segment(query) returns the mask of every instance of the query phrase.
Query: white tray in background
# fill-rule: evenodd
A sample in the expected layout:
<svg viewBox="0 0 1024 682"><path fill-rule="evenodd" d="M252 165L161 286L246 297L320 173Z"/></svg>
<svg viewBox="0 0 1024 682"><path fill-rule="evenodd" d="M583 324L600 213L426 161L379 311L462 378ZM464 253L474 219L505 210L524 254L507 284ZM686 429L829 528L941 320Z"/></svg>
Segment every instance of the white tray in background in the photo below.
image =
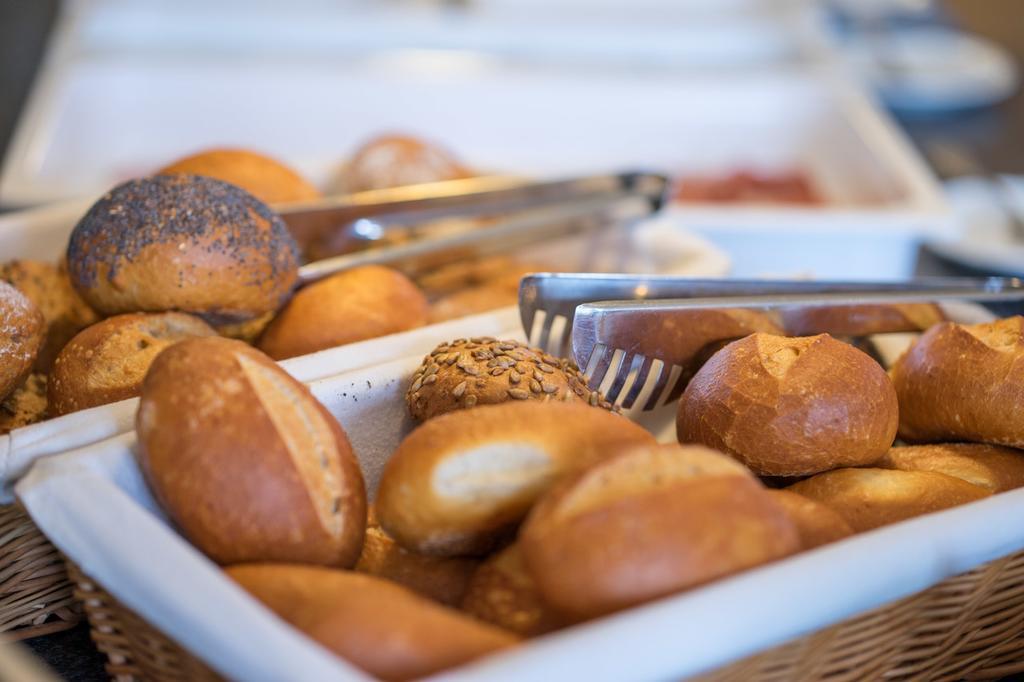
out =
<svg viewBox="0 0 1024 682"><path fill-rule="evenodd" d="M964 506L873 531L679 595L524 643L512 650L437 676L445 680L581 679L617 682L680 678L708 670L910 594L977 565L1024 548L1024 525L999 522L1024 514L1024 490L1017 490ZM230 679L254 680L353 680L365 678L269 613L225 578L218 568L177 535L151 497L134 461L132 433L37 462L17 487L17 494L47 538L123 603ZM411 426L402 395L421 358L415 356L312 383L311 389L345 427L373 491L384 463ZM670 414L656 431L664 441L673 439Z"/></svg>

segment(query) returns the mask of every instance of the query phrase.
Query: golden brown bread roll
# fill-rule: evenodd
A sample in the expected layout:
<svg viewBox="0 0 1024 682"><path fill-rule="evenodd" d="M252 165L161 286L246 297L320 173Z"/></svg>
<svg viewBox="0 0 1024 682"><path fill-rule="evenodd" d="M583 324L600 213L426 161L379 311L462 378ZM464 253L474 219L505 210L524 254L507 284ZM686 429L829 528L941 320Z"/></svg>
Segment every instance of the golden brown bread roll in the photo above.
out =
<svg viewBox="0 0 1024 682"><path fill-rule="evenodd" d="M590 390L585 379L572 362L549 355L541 350L513 340L500 341L491 337L474 337L440 344L426 357L415 375L405 397L410 413L417 420L426 420L452 411L483 405L498 404L511 401L580 402L610 410L613 406L597 392Z"/></svg>
<svg viewBox="0 0 1024 682"><path fill-rule="evenodd" d="M41 421L45 418L47 409L46 386L46 376L40 373L32 373L22 384L4 400L0 402L0 435L5 434L15 429Z"/></svg>
<svg viewBox="0 0 1024 682"><path fill-rule="evenodd" d="M1024 451L986 444L950 443L943 444L897 447L892 448L875 466L881 468L908 471L930 471L944 474L961 479L995 493L1017 488L1024 487Z"/></svg>
<svg viewBox="0 0 1024 682"><path fill-rule="evenodd" d="M553 265L533 262L525 262L505 256L487 256L467 260L442 266L418 276L417 283L428 295L436 296L456 293L468 287L492 287L508 293L518 294L520 280L526 274L533 272L549 272L553 270Z"/></svg>
<svg viewBox="0 0 1024 682"><path fill-rule="evenodd" d="M182 158L159 170L156 174L187 174L211 177L240 187L265 203L272 204L314 200L322 196L316 188L292 169L280 162L262 154L242 149L210 149Z"/></svg>
<svg viewBox="0 0 1024 682"><path fill-rule="evenodd" d="M377 524L371 520L368 524L361 555L355 567L357 571L384 578L405 586L421 595L450 606L457 606L461 601L471 578L479 563L473 559L457 557L453 558L432 557L415 553L404 549Z"/></svg>
<svg viewBox="0 0 1024 682"><path fill-rule="evenodd" d="M861 532L914 517L948 508L987 497L990 493L983 488L944 474L927 471L902 471L873 468L845 468L821 473L792 485L790 490L827 506L843 517L855 532Z"/></svg>
<svg viewBox="0 0 1024 682"><path fill-rule="evenodd" d="M68 249L68 271L74 286L92 307L103 313L179 311L197 314L213 324L243 322L275 310L283 303L297 279L299 249L281 219L264 204L237 187L212 178L186 175L165 175L125 182L113 189L93 205L72 231Z"/></svg>
<svg viewBox="0 0 1024 682"><path fill-rule="evenodd" d="M22 384L31 372L38 353L43 344L45 332L45 324L43 316L37 307L21 292L6 282L0 281L0 401L4 400Z"/></svg>
<svg viewBox="0 0 1024 682"><path fill-rule="evenodd" d="M1019 408L1024 402L1024 317L1016 316L989 323L964 325L947 322L932 327L896 362L890 372L899 399L900 419L899 437L909 442L974 441L1024 448L1024 412Z"/></svg>
<svg viewBox="0 0 1024 682"><path fill-rule="evenodd" d="M366 498L361 472L342 427L305 387L265 356L240 341L211 337L187 340L171 346L158 356L144 380L136 423L139 445L137 454L141 468L158 501L189 540L219 564L249 561L289 561L351 567L359 557L366 524Z"/></svg>
<svg viewBox="0 0 1024 682"><path fill-rule="evenodd" d="M526 570L518 544L514 543L485 560L472 576L462 603L462 609L478 619L526 637L537 636L556 629L563 624L562 619L543 602L535 583Z"/></svg>
<svg viewBox="0 0 1024 682"><path fill-rule="evenodd" d="M157 355L166 348L184 339L216 335L215 331L199 318L184 313L127 314L110 317L85 329L67 343L55 360L48 384L50 413L56 416L137 396L145 375Z"/></svg>
<svg viewBox="0 0 1024 682"><path fill-rule="evenodd" d="M473 176L473 172L464 166L446 150L434 144L410 136L398 135L382 135L370 140L357 150L342 170L338 183L343 192L354 192L457 179Z"/></svg>
<svg viewBox="0 0 1024 682"><path fill-rule="evenodd" d="M560 612L576 620L595 617L714 580L795 553L800 547L796 528L783 509L748 471L724 455L699 446L666 445L632 449L596 464L552 489L537 503L522 528L519 541L527 567L545 601Z"/></svg>
<svg viewBox="0 0 1024 682"><path fill-rule="evenodd" d="M892 445L897 427L898 411L895 392L884 370L866 354L827 335L788 338L758 333L727 345L704 365L687 387L678 406L677 429L680 442L700 443L734 456L759 475L778 476L806 475L838 467L870 464L880 458Z"/></svg>
<svg viewBox="0 0 1024 682"><path fill-rule="evenodd" d="M445 414L424 423L404 439L384 468L375 503L381 526L405 547L422 553L445 556L486 553L524 517L535 500L558 478L631 445L654 443L654 438L648 432L620 415L578 404L520 401Z"/></svg>
<svg viewBox="0 0 1024 682"><path fill-rule="evenodd" d="M402 587L369 575L309 566L281 564L247 564L226 568L227 575L283 619L329 650L376 678L387 680L417 679L470 661L515 644L515 637L418 596Z"/></svg>
<svg viewBox="0 0 1024 682"><path fill-rule="evenodd" d="M302 355L337 346L391 334L422 326L427 323L428 304L421 291L402 273L386 267L370 265L339 273L301 289L270 323L259 340L259 347L274 359L282 359Z"/></svg>
<svg viewBox="0 0 1024 682"><path fill-rule="evenodd" d="M816 306L801 306L782 310L781 316L787 335L804 336L826 333L836 336L860 336L883 333L923 331L946 319L938 305L930 303L895 303Z"/></svg>
<svg viewBox="0 0 1024 682"><path fill-rule="evenodd" d="M855 533L849 524L836 512L823 504L789 490L767 490L768 494L781 506L794 524L799 535L802 549L807 550L845 538Z"/></svg>
<svg viewBox="0 0 1024 682"><path fill-rule="evenodd" d="M86 327L98 321L99 317L85 302L72 287L66 272L53 265L40 261L18 259L0 265L0 278L18 289L35 304L42 314L46 324L46 337L36 359L35 370L48 373L58 353L73 336Z"/></svg>
<svg viewBox="0 0 1024 682"><path fill-rule="evenodd" d="M518 298L518 293L503 286L489 286L485 285L470 288L446 295L433 303L430 308L429 321L432 324L486 312L507 306L516 305Z"/></svg>

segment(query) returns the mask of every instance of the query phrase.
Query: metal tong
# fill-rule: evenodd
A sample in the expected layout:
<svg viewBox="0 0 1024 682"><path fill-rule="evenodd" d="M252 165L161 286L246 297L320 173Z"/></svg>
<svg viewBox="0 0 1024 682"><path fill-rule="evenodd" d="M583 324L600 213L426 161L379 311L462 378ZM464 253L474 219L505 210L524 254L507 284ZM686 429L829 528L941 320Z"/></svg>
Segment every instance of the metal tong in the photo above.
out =
<svg viewBox="0 0 1024 682"><path fill-rule="evenodd" d="M371 264L403 264L407 270L422 269L483 255L504 252L520 246L641 218L661 209L669 182L665 176L647 173L620 173L529 184L512 178L484 177L361 193L304 204L293 204L279 208L279 213L303 248L317 260L300 267L299 280L305 284L346 269ZM455 231L429 231L422 226L458 218L478 221Z"/></svg>
<svg viewBox="0 0 1024 682"><path fill-rule="evenodd" d="M779 311L807 307L942 301L979 304L999 316L1024 311L1024 283L1014 278L933 278L896 282L839 282L695 279L661 276L574 274L534 274L523 279L520 290L521 317L529 338L550 352L564 351L570 342L572 355L594 389L603 388L607 399L628 409L639 403L647 411L676 399L693 373L694 348L685 338L699 320L693 313L701 310L750 309ZM561 333L553 331L560 319Z"/></svg>

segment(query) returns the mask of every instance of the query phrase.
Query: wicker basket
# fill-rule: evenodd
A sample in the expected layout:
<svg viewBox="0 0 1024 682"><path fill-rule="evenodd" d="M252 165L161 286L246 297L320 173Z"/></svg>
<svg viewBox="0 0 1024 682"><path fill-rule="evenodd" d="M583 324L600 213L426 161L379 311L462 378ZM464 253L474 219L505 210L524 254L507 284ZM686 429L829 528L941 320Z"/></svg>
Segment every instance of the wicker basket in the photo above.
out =
<svg viewBox="0 0 1024 682"><path fill-rule="evenodd" d="M740 661L699 678L703 682L789 682L793 680L840 682L869 679L910 680L992 679L1024 671L1024 551L981 566L911 596ZM119 681L139 680L166 681L218 679L215 674L116 600L69 563L69 572L77 584L76 592L84 604L93 639L109 659L108 672Z"/></svg>
<svg viewBox="0 0 1024 682"><path fill-rule="evenodd" d="M64 630L74 626L81 618L81 611L73 595L73 590L60 552L45 538L20 504L0 506L0 632L5 640L22 639Z"/></svg>

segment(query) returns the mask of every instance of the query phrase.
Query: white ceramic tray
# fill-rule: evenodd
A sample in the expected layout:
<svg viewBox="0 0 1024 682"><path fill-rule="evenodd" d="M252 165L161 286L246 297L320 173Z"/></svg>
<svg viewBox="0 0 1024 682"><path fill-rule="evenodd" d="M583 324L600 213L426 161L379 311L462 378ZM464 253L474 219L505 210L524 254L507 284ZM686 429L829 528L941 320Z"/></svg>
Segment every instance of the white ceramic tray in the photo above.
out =
<svg viewBox="0 0 1024 682"><path fill-rule="evenodd" d="M598 681L677 679L705 671L907 595L987 561L1024 548L1024 525L999 522L1024 514L1024 490L1016 490L975 503L869 532L711 585L524 643L512 650L436 676L445 680L584 679ZM134 434L127 434L83 449L38 461L17 487L17 494L46 536L116 598L230 679L255 680L354 680L366 678L283 623L226 579L218 568L176 534L152 498L134 461ZM369 368L312 383L312 390L345 427L373 492L383 464L412 425L402 395L421 359L416 356ZM652 429L665 441L673 438L672 414Z"/></svg>

